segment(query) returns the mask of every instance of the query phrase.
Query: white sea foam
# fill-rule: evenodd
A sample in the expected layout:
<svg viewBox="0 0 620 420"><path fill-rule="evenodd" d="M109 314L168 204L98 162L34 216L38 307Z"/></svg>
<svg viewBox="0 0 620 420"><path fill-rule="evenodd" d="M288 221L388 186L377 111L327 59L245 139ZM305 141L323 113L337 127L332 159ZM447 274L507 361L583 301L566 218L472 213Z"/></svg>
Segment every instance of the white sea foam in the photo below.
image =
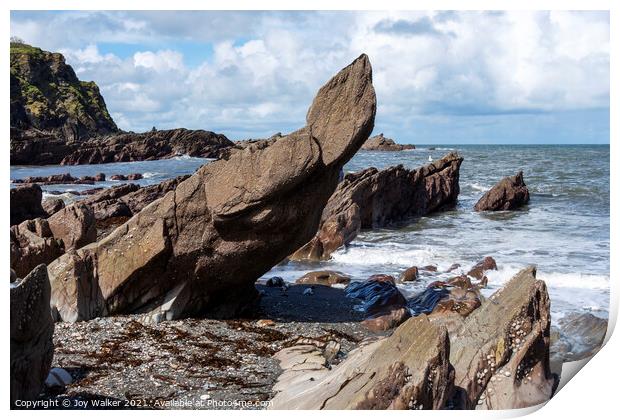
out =
<svg viewBox="0 0 620 420"><path fill-rule="evenodd" d="M390 265L403 266L407 266L418 265L422 266L436 263L440 257L445 258L445 255L440 256L432 247L426 247L422 249L414 249L402 244L391 242L382 242L379 246L369 245L358 245L344 249L338 251L332 255L332 259L335 263L342 264L364 266Z"/></svg>
<svg viewBox="0 0 620 420"><path fill-rule="evenodd" d="M477 183L471 183L469 184L468 184L472 189L485 192L489 190L491 188Z"/></svg>
<svg viewBox="0 0 620 420"><path fill-rule="evenodd" d="M145 172L141 175L143 175L143 178L149 179L147 178L153 178L158 176L162 176L166 174L164 174L157 172Z"/></svg>

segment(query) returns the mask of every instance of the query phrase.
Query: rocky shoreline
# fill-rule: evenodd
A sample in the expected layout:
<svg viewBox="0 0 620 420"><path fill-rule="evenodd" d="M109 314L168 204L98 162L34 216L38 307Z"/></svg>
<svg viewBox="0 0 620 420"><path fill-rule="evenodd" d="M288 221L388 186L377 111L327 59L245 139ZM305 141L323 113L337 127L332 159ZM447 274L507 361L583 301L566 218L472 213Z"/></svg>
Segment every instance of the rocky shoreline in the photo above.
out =
<svg viewBox="0 0 620 420"><path fill-rule="evenodd" d="M235 145L214 133L173 130L140 134L105 134L105 141L76 137L61 147L48 139L23 144L23 159L36 152L44 162L85 163L155 159L180 153L220 157L190 174L145 187L130 183L92 192L70 205L51 199L43 201L39 182L86 181L70 177L26 179L11 191L11 401L45 401L57 408L478 409L521 408L545 402L553 395L560 372L555 364L593 353L601 346L607 323L597 318L568 318L560 330L551 330L549 295L544 280L536 277L536 267L525 268L487 298L488 272L499 269L491 255L463 271L457 264L440 273L436 265L412 266L395 277L380 272L362 280L334 271L308 272L293 284L279 277L256 282L276 265L295 261L322 261L350 243L362 230L384 227L454 207L459 195L459 170L464 159L455 152L413 171L400 165L381 170L370 168L342 177L342 168L366 142L373 130L377 103L369 58L363 54L320 88L308 111L305 125L293 133ZM476 211L508 211L528 202L529 192L521 174L499 181L475 207ZM398 286L419 281L420 273L434 279L408 298ZM230 405L179 406L182 402L219 401ZM580 333L580 342L570 341L571 331ZM56 122L44 120L51 131Z"/></svg>

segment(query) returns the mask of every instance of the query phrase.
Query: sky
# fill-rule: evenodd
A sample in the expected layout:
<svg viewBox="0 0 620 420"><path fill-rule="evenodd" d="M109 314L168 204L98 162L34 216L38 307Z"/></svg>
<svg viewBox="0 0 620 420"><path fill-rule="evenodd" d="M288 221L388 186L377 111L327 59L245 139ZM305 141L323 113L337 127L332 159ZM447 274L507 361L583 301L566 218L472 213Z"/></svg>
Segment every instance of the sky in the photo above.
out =
<svg viewBox="0 0 620 420"><path fill-rule="evenodd" d="M610 47L609 12L547 12L385 11L344 12L102 11L12 11L10 34L44 50L62 52L80 79L97 82L112 116L120 129L136 131L182 127L220 132L232 139L263 138L278 132L287 133L305 125L305 113L318 89L338 71L364 52L370 57L378 104L374 134L382 133L400 143L426 144L527 143L609 143Z"/></svg>

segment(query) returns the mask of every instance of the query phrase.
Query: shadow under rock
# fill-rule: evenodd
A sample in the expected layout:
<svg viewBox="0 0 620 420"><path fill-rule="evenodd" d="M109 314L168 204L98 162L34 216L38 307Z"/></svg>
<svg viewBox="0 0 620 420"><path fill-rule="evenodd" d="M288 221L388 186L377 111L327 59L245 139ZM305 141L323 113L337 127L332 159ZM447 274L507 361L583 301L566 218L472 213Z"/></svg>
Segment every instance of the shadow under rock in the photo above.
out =
<svg viewBox="0 0 620 420"><path fill-rule="evenodd" d="M311 287L307 285L290 285L287 290L277 287L269 287L256 283L256 287L262 294L257 315L261 317L281 322L325 322L329 323L358 322L364 319L364 313L356 310L354 306L360 304L360 300L347 297L343 289L319 285L313 285L311 294L304 294L305 290Z"/></svg>

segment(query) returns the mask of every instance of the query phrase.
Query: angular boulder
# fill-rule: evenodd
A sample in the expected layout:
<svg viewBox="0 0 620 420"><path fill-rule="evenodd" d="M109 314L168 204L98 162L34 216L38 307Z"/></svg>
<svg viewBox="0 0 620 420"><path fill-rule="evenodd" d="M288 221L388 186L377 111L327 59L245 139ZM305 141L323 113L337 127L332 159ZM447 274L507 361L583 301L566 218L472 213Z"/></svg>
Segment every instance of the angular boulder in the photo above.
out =
<svg viewBox="0 0 620 420"><path fill-rule="evenodd" d="M453 402L456 407L468 409L480 408L497 409L524 408L547 401L552 395L558 379L550 372L549 355L550 333L550 304L545 282L536 279L535 267L528 267L517 274L463 321L462 326L451 336L450 361L455 370L455 387L457 391Z"/></svg>
<svg viewBox="0 0 620 420"><path fill-rule="evenodd" d="M476 264L468 271L467 275L471 277L475 278L479 280L482 280L484 276L484 272L490 270L497 270L497 266L496 262L493 257L487 256Z"/></svg>
<svg viewBox="0 0 620 420"><path fill-rule="evenodd" d="M264 147L253 145L233 152L226 158L205 165L162 198L153 202L99 242L68 253L49 265L53 305L63 320L73 321L118 313L151 311L154 321L194 315L231 316L254 304L258 296L254 283L264 273L310 239L317 230L323 208L336 187L342 166L356 153L373 129L376 106L370 62L363 54L320 89L309 110L305 127L288 135L275 139Z"/></svg>
<svg viewBox="0 0 620 420"><path fill-rule="evenodd" d="M315 271L306 273L305 275L296 280L296 284L317 284L321 285L330 286L336 284L347 284L350 282L351 278L343 273L336 271L323 270L325 271Z"/></svg>
<svg viewBox="0 0 620 420"><path fill-rule="evenodd" d="M517 208L529 202L529 191L523 180L523 172L521 171L515 175L504 178L497 184L484 194L476 204L474 208L475 211L489 211L512 210Z"/></svg>
<svg viewBox="0 0 620 420"><path fill-rule="evenodd" d="M11 226L16 225L26 220L33 219L40 217L47 217L47 214L42 206L42 191L39 185L35 184L28 184L24 185L20 185L15 188L10 189L10 222Z"/></svg>
<svg viewBox="0 0 620 420"><path fill-rule="evenodd" d="M54 237L63 241L65 250L73 248L80 248L88 244L96 241L97 236L94 212L91 207L81 202L78 202L64 208L48 218L49 227Z"/></svg>
<svg viewBox="0 0 620 420"><path fill-rule="evenodd" d="M64 253L64 246L63 242L53 237L48 221L44 219L38 218L33 220L28 220L21 223L10 228L10 266L20 278L24 277L40 264L49 264Z"/></svg>
<svg viewBox="0 0 620 420"><path fill-rule="evenodd" d="M40 393L51 366L54 351L52 338L54 330L54 324L49 307L50 295L50 286L45 265L39 265L22 280L18 280L11 284L10 299L10 396L12 405L17 400L34 400Z"/></svg>
<svg viewBox="0 0 620 420"><path fill-rule="evenodd" d="M423 167L411 171L400 165L380 171L373 167L353 174L347 174L330 199L322 214L320 227L314 238L293 254L290 258L294 260L327 260L335 250L350 243L357 235L360 230L381 227L416 216L420 216L452 206L456 203L459 192L459 169L463 158L452 152L441 159Z"/></svg>
<svg viewBox="0 0 620 420"><path fill-rule="evenodd" d="M53 215L55 213L65 208L65 204L63 200L59 198L55 198L53 197L47 199L42 202L42 206L48 217Z"/></svg>
<svg viewBox="0 0 620 420"><path fill-rule="evenodd" d="M438 409L444 408L447 399L452 392L453 372L448 359L450 343L445 328L433 326L424 315L407 321L394 331L391 336L362 346L350 352L346 359L338 365L328 369L323 355L317 349L307 345L284 349L274 356L280 361L283 372L273 390L278 392L271 402L270 409Z"/></svg>

